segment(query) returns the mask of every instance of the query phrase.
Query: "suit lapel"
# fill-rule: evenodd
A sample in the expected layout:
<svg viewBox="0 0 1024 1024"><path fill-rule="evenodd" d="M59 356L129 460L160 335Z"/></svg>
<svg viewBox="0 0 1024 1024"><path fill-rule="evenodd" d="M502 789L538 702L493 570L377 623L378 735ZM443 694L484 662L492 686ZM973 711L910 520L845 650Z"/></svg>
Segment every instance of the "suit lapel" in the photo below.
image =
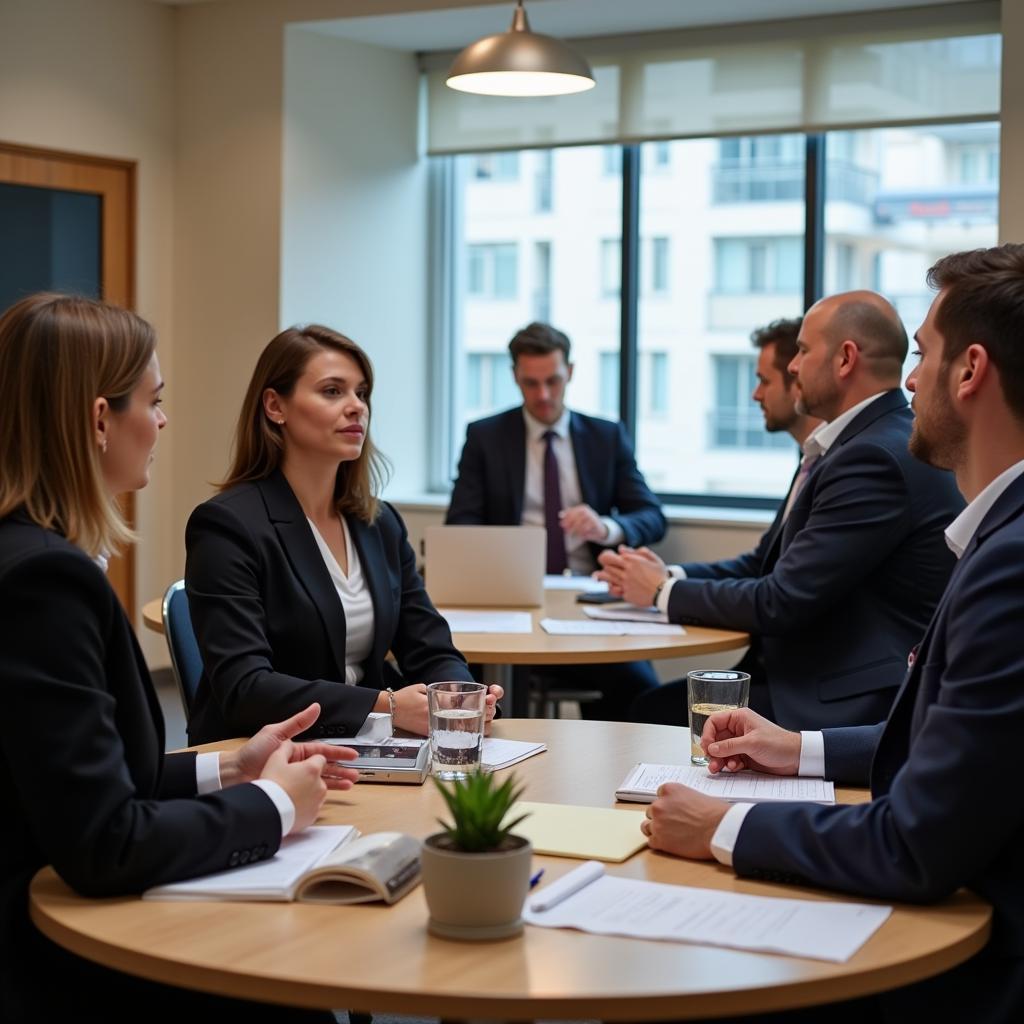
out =
<svg viewBox="0 0 1024 1024"><path fill-rule="evenodd" d="M363 578L370 593L374 614L374 629L373 652L368 664L382 665L391 638L395 631L395 608L390 591L387 563L379 530L371 529L364 521L346 515L346 521L361 564Z"/></svg>
<svg viewBox="0 0 1024 1024"><path fill-rule="evenodd" d="M784 521L783 517L786 504L800 470L799 462L789 487L773 521L768 530L768 538L761 564L761 574L766 576L777 559L779 546L783 530Z"/></svg>
<svg viewBox="0 0 1024 1024"><path fill-rule="evenodd" d="M510 411L502 432L507 455L506 463L509 475L508 483L511 499L513 524L519 524L521 519L524 499L526 462L526 426L521 407Z"/></svg>
<svg viewBox="0 0 1024 1024"><path fill-rule="evenodd" d="M901 389L897 388L884 393L872 402L858 414L854 418L842 431L819 462L823 462L827 458L828 454L849 441L883 416L898 410L907 408L907 401Z"/></svg>
<svg viewBox="0 0 1024 1024"><path fill-rule="evenodd" d="M257 483L263 497L269 517L296 576L316 607L321 620L339 672L339 678L344 679L345 663L346 630L344 614L338 594L302 509L281 471L275 471L271 476Z"/></svg>

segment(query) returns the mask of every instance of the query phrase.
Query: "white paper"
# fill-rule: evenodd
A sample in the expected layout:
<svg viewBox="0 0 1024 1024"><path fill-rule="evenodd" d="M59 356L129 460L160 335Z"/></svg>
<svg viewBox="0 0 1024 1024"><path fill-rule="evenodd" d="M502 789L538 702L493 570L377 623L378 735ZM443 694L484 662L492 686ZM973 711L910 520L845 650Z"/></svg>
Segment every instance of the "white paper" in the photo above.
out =
<svg viewBox="0 0 1024 1024"><path fill-rule="evenodd" d="M572 928L593 933L673 941L790 955L837 962L847 961L889 917L892 907L836 902L763 897L614 877L604 875L547 911L533 911L529 900L522 916L531 925Z"/></svg>
<svg viewBox="0 0 1024 1024"><path fill-rule="evenodd" d="M541 627L550 635L567 636L685 636L685 629L680 625L650 622L567 620L545 618L540 621Z"/></svg>
<svg viewBox="0 0 1024 1024"><path fill-rule="evenodd" d="M618 799L639 802L652 802L661 783L678 782L705 794L730 802L806 801L827 804L835 804L834 783L822 779L811 777L779 776L746 771L734 773L722 772L715 774L700 766L639 763L633 768L616 793Z"/></svg>
<svg viewBox="0 0 1024 1024"><path fill-rule="evenodd" d="M583 610L585 615L592 619L609 621L653 623L668 623L668 615L654 607L641 607L624 602L620 604L596 605L584 605Z"/></svg>
<svg viewBox="0 0 1024 1024"><path fill-rule="evenodd" d="M556 590L575 591L591 593L603 593L608 591L608 584L604 581L594 579L588 576L576 575L553 575L549 574L544 576L544 590Z"/></svg>
<svg viewBox="0 0 1024 1024"><path fill-rule="evenodd" d="M532 620L529 612L512 611L508 612L453 609L438 609L439 613L446 619L452 632L459 633L528 634L532 632Z"/></svg>
<svg viewBox="0 0 1024 1024"><path fill-rule="evenodd" d="M481 761L483 769L488 772L503 769L520 762L536 754L546 751L546 744L522 741L517 741L492 737L485 737L482 744Z"/></svg>
<svg viewBox="0 0 1024 1024"><path fill-rule="evenodd" d="M161 899L180 900L220 898L231 899L286 901L292 899L296 887L302 876L338 847L359 835L358 831L350 826L314 826L284 838L276 854L270 859L192 879L150 888L143 893L143 899Z"/></svg>

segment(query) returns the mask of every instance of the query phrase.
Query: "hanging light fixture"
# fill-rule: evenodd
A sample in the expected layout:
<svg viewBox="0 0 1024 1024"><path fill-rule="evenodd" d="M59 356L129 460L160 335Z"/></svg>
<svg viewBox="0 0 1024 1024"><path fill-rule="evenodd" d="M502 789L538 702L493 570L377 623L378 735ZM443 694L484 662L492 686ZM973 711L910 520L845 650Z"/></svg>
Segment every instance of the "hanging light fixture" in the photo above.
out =
<svg viewBox="0 0 1024 1024"><path fill-rule="evenodd" d="M483 38L461 50L450 68L446 84L456 90L472 93L503 96L551 96L585 91L596 85L588 62L556 38L531 32L522 0L518 0L510 29L506 32Z"/></svg>

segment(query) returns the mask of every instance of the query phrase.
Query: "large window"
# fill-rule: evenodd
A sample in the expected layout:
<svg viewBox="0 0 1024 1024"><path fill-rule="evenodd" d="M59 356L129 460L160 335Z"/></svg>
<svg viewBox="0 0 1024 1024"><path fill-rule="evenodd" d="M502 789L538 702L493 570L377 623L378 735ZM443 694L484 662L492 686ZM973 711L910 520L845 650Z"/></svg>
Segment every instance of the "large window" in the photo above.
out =
<svg viewBox="0 0 1024 1024"><path fill-rule="evenodd" d="M690 502L766 504L785 492L797 451L788 434L766 434L760 409L752 400L756 359L750 331L780 317L798 316L817 296L859 288L877 290L892 300L912 335L931 301L924 272L943 253L995 244L998 199L999 125L989 122L835 132L661 141L631 147L603 146L525 150L513 155L436 158L452 170L454 206L446 215L458 231L450 266L466 268L441 282L452 296L453 398L436 414L452 416L448 473L462 445L466 421L520 401L508 370L507 342L529 319L547 320L571 335L576 370L567 395L571 407L611 418L624 417L635 438L639 465L653 488L667 498ZM821 184L815 209L806 207L811 174ZM635 204L636 216L623 219L623 191ZM822 235L805 236L807 222L822 224ZM619 315L622 300L634 305L636 317Z"/></svg>

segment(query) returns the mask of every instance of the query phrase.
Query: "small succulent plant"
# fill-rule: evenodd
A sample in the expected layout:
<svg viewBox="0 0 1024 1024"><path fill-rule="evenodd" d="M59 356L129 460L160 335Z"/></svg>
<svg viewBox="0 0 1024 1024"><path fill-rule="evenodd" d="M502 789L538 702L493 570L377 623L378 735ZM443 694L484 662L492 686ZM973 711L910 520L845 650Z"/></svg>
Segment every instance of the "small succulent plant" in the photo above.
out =
<svg viewBox="0 0 1024 1024"><path fill-rule="evenodd" d="M451 817L451 823L438 819L452 849L468 853L493 851L499 849L513 830L527 815L522 815L505 824L505 820L513 804L519 799L525 787L518 784L514 774L498 785L493 774L478 772L447 786L435 777L434 781L444 799Z"/></svg>

